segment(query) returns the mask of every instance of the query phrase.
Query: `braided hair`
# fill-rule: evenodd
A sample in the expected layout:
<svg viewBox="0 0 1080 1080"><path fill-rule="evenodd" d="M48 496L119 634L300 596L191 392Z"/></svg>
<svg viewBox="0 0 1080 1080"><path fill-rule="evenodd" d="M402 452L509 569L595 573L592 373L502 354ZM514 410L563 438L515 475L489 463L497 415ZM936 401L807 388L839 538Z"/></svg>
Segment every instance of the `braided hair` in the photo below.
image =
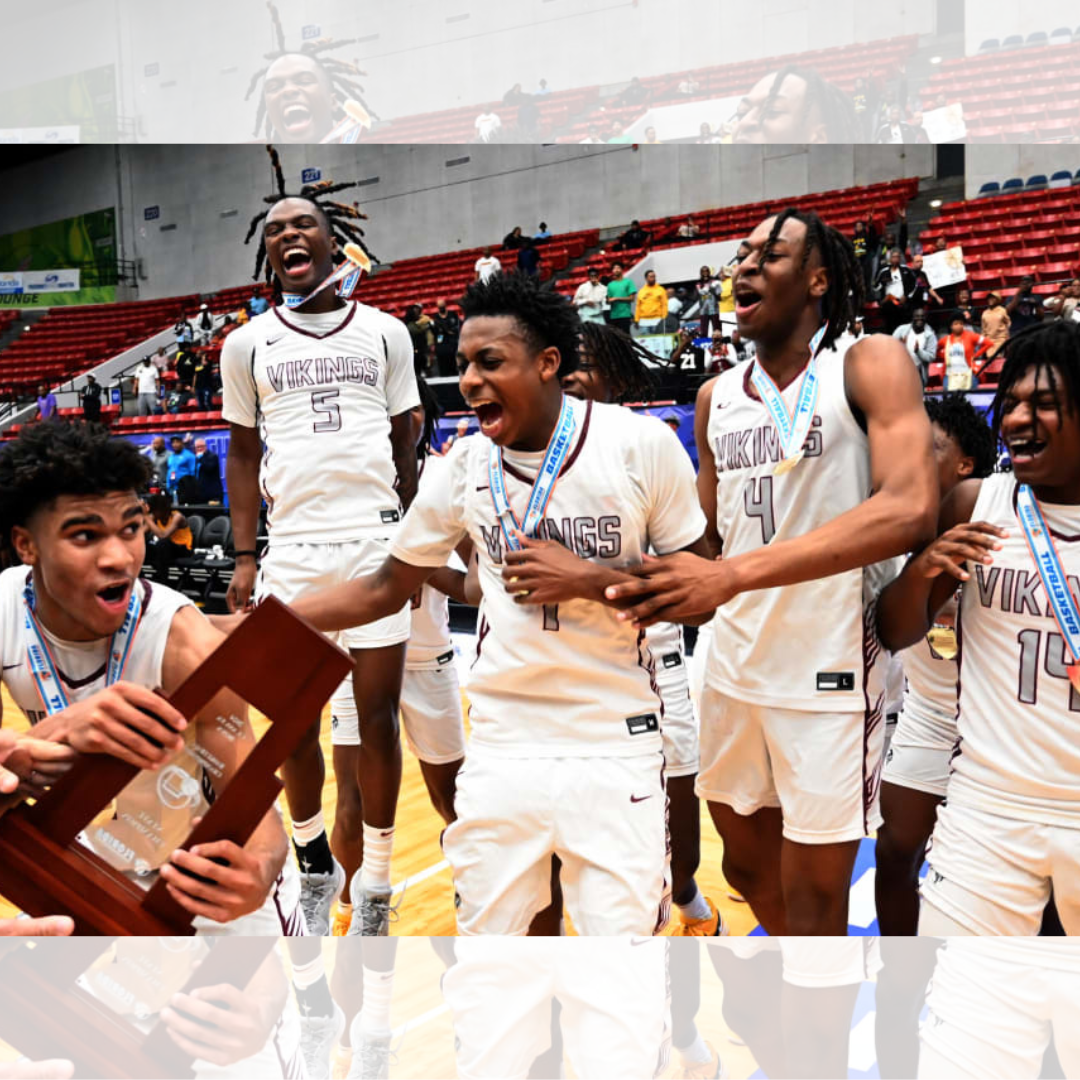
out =
<svg viewBox="0 0 1080 1080"><path fill-rule="evenodd" d="M298 55L312 59L326 78L333 93L333 114L336 123L344 117L344 102L350 99L357 100L374 119L379 119L363 99L363 87L356 82L356 77L367 74L353 64L323 55L328 52L355 43L355 39L336 41L325 39L302 43L299 49L288 49L279 13L275 4L268 0L267 5L271 15L277 49L263 56L269 63L253 75L245 95L245 101L249 100L259 84L264 79L273 63L287 55ZM263 137L269 139L272 134L270 121L266 111L265 95L261 95L252 134L258 138L263 127Z"/></svg>
<svg viewBox="0 0 1080 1080"><path fill-rule="evenodd" d="M1000 438L1001 423L1004 415L1006 398L1030 368L1034 368L1036 386L1043 371L1054 396L1059 423L1065 412L1076 414L1080 409L1080 325L1070 320L1057 320L1046 324L1037 324L1022 331L1007 341L1002 350L1005 358L991 410L992 426L995 438Z"/></svg>
<svg viewBox="0 0 1080 1080"><path fill-rule="evenodd" d="M853 103L847 94L838 87L824 79L815 69L796 65L786 65L777 72L761 111L762 115L766 115L775 103L785 80L790 76L802 79L807 85L800 122L805 121L815 104L826 127L828 143L851 143L860 141L860 133L858 129Z"/></svg>
<svg viewBox="0 0 1080 1080"><path fill-rule="evenodd" d="M342 246L348 243L356 243L368 256L373 263L378 261L364 243L362 228L356 223L368 217L358 209L358 203L348 204L324 201L328 196L356 186L355 182L335 183L329 180L303 185L297 194L287 191L279 154L274 146L267 146L275 176L276 192L263 198L268 208L251 219L244 243L249 244L260 225L264 223L273 207L285 199L297 198L309 201L324 218L331 236ZM261 275L273 291L276 302L280 302L280 287L268 262L265 238L260 236L253 277L257 282ZM339 264L346 258L340 251L335 261Z"/></svg>
<svg viewBox="0 0 1080 1080"><path fill-rule="evenodd" d="M585 322L582 326L582 340L581 349L583 361L596 364L610 389L613 401L620 403L630 400L649 400L655 385L653 373L645 361L654 359L649 351L619 328L603 324Z"/></svg>
<svg viewBox="0 0 1080 1080"><path fill-rule="evenodd" d="M823 316L829 323L820 347L828 348L846 332L854 329L855 319L861 318L864 302L864 281L852 242L836 229L826 224L816 213L788 207L778 214L762 251L762 259L769 254L776 242L785 223L789 220L801 221L806 227L806 236L800 266L805 269L812 251L817 249L828 278L828 288L822 301Z"/></svg>
<svg viewBox="0 0 1080 1080"><path fill-rule="evenodd" d="M424 412L424 421L421 435L417 445L417 456L421 461L433 452L433 444L442 410L434 391L421 374L417 372L416 379L420 402L420 406Z"/></svg>

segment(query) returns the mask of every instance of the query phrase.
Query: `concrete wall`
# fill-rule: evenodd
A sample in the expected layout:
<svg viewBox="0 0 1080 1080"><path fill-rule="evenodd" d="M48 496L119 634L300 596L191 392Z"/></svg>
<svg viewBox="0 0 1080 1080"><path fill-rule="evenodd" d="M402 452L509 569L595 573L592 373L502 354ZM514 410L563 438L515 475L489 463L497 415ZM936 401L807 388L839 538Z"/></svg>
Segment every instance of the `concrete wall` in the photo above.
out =
<svg viewBox="0 0 1080 1080"><path fill-rule="evenodd" d="M1049 177L1056 171L1067 169L1074 174L1080 167L1080 146L1072 144L1039 145L1035 144L1002 145L974 144L966 148L966 169L965 190L968 198L976 197L982 184L989 181L1001 182L1012 177L1020 177L1026 181L1030 176L1041 173Z"/></svg>
<svg viewBox="0 0 1080 1080"><path fill-rule="evenodd" d="M294 48L305 32L356 42L333 54L360 64L370 105L384 119L498 99L516 82L533 91L544 77L552 89L622 83L639 76L933 30L935 0L903 0L898 4L869 4L848 0L765 0L749 5L730 0L398 0L397 4L359 5L352 0L291 0L280 4L287 43ZM123 113L137 118L142 142L241 141L251 137L255 108L242 100L251 75L275 44L264 0L42 0L6 14L0 50L0 91L115 61Z"/></svg>
<svg viewBox="0 0 1080 1080"><path fill-rule="evenodd" d="M370 246L383 262L497 242L516 223L528 231L544 219L555 233L593 227L624 227L634 216L643 219L933 173L933 147L849 146L769 146L557 147L513 146L468 147L469 163L448 168L447 159L462 154L456 147L393 146L283 149L282 158L291 189L297 189L302 168L316 164L335 179L379 177L379 182L358 190L361 206L372 217L365 230ZM115 148L86 147L4 173L4 230L10 231L105 206L117 206L125 259L142 259L149 279L140 283L139 297L149 299L244 284L252 273L255 250L242 244L250 217L262 207L261 196L273 190L267 153L259 146L211 146L195 147L140 146ZM144 221L147 206L160 206L160 219Z"/></svg>

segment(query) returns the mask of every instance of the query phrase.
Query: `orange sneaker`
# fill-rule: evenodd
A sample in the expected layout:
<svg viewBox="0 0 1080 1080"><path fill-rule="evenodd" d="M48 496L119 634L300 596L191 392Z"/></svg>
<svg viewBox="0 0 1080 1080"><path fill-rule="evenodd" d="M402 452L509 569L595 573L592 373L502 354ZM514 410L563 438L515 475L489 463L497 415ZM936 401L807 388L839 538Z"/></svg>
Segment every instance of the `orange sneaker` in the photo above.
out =
<svg viewBox="0 0 1080 1080"><path fill-rule="evenodd" d="M335 914L332 925L332 936L337 937L342 937L347 935L351 920L351 910L343 911L339 906Z"/></svg>
<svg viewBox="0 0 1080 1080"><path fill-rule="evenodd" d="M706 897L711 913L708 917L701 919L688 919L679 910L679 923L672 936L727 936L728 931L715 904Z"/></svg>
<svg viewBox="0 0 1080 1080"><path fill-rule="evenodd" d="M337 1042L333 1049L331 1059L331 1070L330 1075L333 1080L346 1080L349 1074L353 1057L353 1051L351 1047L346 1047Z"/></svg>

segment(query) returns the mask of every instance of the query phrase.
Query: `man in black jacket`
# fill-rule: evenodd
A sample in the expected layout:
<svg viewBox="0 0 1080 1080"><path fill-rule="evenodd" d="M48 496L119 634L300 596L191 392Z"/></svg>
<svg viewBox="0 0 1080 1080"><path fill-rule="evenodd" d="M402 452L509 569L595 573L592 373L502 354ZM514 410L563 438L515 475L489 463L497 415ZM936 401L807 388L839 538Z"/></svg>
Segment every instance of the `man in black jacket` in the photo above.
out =
<svg viewBox="0 0 1080 1080"><path fill-rule="evenodd" d="M88 375L86 384L80 393L80 397L84 419L89 422L99 422L101 417L101 399L102 389L93 375Z"/></svg>
<svg viewBox="0 0 1080 1080"><path fill-rule="evenodd" d="M209 504L221 503L223 499L223 491L219 456L215 453L208 450L204 439L196 439L194 445L197 462L197 477L202 502Z"/></svg>
<svg viewBox="0 0 1080 1080"><path fill-rule="evenodd" d="M891 334L901 325L909 320L910 303L917 287L917 281L913 272L902 263L902 251L898 248L892 248L889 253L889 264L880 270L875 281L875 293L880 305L887 333Z"/></svg>
<svg viewBox="0 0 1080 1080"><path fill-rule="evenodd" d="M456 377L456 354L461 325L460 318L456 312L447 308L447 302L445 296L437 299L437 309L432 318L435 338L435 352L438 371L441 376Z"/></svg>

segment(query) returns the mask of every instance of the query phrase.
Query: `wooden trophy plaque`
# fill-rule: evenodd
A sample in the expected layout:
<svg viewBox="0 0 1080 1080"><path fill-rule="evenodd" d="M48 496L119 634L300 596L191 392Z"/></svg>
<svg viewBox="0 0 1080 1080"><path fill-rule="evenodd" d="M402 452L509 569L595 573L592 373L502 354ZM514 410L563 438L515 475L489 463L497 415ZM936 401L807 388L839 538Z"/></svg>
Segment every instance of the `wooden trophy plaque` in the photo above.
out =
<svg viewBox="0 0 1080 1080"><path fill-rule="evenodd" d="M143 1026L116 1011L96 993L86 973L118 939L97 936L80 938L36 939L32 944L22 941L0 961L0 1037L31 1060L65 1059L73 1062L76 1077L161 1080L172 1077L194 1078L193 1059L170 1038L165 1023L155 1017ZM179 987L186 995L201 987L231 984L243 991L277 942L277 938L224 938L212 939L208 952ZM147 947L157 943L147 938Z"/></svg>
<svg viewBox="0 0 1080 1080"><path fill-rule="evenodd" d="M223 689L232 690L272 723L192 832L169 850L227 839L243 846L283 789L276 773L333 692L354 667L351 658L283 604L268 597L168 699L190 721ZM193 916L171 898L161 878L148 890L76 839L136 776L144 775L137 768L107 755L84 755L61 781L33 805L23 805L0 818L0 893L33 917L65 913L75 920L75 934L177 936L194 934Z"/></svg>

